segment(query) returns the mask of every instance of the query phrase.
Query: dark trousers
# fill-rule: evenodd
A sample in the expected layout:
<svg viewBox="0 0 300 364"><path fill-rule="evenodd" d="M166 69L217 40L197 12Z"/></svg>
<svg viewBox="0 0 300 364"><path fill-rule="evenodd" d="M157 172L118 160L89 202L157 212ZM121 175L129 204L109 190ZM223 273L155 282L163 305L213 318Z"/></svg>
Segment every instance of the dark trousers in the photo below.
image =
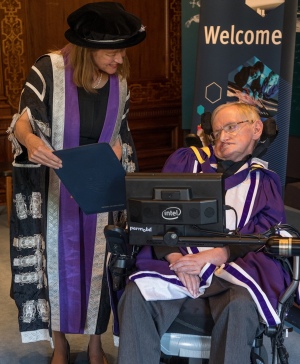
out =
<svg viewBox="0 0 300 364"><path fill-rule="evenodd" d="M203 301L208 300L210 310L214 323L212 334L210 364L221 364L250 363L250 353L252 345L259 328L259 318L255 303L246 289L232 284L214 276L212 283L203 296L196 299L199 304L199 312L208 304ZM160 364L160 338L168 329L186 303L191 298L163 301L145 301L135 283L130 282L127 286L118 306L118 311L120 326L120 336L118 360L118 364Z"/></svg>

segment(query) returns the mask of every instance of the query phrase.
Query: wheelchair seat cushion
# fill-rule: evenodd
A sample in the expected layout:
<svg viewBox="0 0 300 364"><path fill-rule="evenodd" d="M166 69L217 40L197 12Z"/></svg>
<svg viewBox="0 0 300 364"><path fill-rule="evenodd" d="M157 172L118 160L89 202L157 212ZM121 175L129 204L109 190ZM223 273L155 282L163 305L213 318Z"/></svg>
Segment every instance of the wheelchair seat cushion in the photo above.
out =
<svg viewBox="0 0 300 364"><path fill-rule="evenodd" d="M205 335L210 336L214 325L214 322L210 312L209 304L207 299L201 298L193 299L188 297L183 305L179 314L173 322L167 331L167 332L172 333L176 333L196 335Z"/></svg>

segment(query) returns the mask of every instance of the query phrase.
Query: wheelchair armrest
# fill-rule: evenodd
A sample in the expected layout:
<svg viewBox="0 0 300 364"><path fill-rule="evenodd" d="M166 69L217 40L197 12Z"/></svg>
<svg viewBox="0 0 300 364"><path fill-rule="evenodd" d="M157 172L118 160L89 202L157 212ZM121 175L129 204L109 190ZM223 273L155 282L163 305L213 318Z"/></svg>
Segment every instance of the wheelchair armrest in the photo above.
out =
<svg viewBox="0 0 300 364"><path fill-rule="evenodd" d="M106 225L104 229L104 234L106 238L108 249L111 254L108 265L109 270L111 277L111 287L113 291L118 291L124 289L125 287L128 276L135 271L136 251L135 252L134 247L128 244L128 235L127 230L115 225Z"/></svg>
<svg viewBox="0 0 300 364"><path fill-rule="evenodd" d="M127 248L128 246L128 234L126 230L115 225L106 225L104 229L104 235L105 235L108 246L109 251L113 254L121 255L125 255L128 254Z"/></svg>
<svg viewBox="0 0 300 364"><path fill-rule="evenodd" d="M298 256L294 256L293 259L293 269L292 280L289 286L279 300L278 311L280 314L283 305L296 291L298 289L300 277L300 268L299 270L300 264L300 257Z"/></svg>

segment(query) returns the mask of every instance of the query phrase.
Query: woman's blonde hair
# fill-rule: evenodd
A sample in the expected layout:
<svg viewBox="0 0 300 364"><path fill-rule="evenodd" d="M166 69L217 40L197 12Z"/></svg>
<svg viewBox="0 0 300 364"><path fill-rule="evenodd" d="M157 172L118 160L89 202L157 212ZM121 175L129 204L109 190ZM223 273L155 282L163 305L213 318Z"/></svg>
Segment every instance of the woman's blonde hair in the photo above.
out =
<svg viewBox="0 0 300 364"><path fill-rule="evenodd" d="M68 62L66 66L70 66L73 70L73 81L77 87L82 87L88 92L94 93L97 92L92 86L92 82L95 71L98 71L91 54L97 50L89 48L85 48L69 43L62 51L65 56L66 54L68 58ZM129 61L126 55L123 59L123 63L118 65L117 74L121 79L127 79L129 76Z"/></svg>

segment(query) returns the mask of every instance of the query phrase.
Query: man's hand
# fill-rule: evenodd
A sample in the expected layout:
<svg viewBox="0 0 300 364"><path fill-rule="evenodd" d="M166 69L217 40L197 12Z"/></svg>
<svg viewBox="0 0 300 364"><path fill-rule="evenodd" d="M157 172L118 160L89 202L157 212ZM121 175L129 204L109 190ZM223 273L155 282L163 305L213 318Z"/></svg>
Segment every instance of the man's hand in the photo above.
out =
<svg viewBox="0 0 300 364"><path fill-rule="evenodd" d="M204 257L202 253L199 253L195 254L188 254L179 259L174 263L170 265L170 269L176 271L174 272L183 273L187 273L193 275L199 275L203 267L207 262Z"/></svg>
<svg viewBox="0 0 300 364"><path fill-rule="evenodd" d="M200 280L199 276L181 272L175 272L178 277L183 284L188 290L193 297L197 297L197 296L199 292Z"/></svg>
<svg viewBox="0 0 300 364"><path fill-rule="evenodd" d="M176 274L185 287L186 287L192 296L196 297L199 292L200 279L198 275L195 275L184 272L179 271L175 271ZM180 260L184 258L181 253L172 253L165 257L170 264L170 266L171 266Z"/></svg>
<svg viewBox="0 0 300 364"><path fill-rule="evenodd" d="M203 251L196 254L188 254L179 258L175 261L170 263L170 269L175 271L177 275L180 273L186 273L192 275L199 275L202 269L206 263L210 263L218 266L226 262L229 256L229 252L227 247L223 247L221 248L211 248Z"/></svg>

